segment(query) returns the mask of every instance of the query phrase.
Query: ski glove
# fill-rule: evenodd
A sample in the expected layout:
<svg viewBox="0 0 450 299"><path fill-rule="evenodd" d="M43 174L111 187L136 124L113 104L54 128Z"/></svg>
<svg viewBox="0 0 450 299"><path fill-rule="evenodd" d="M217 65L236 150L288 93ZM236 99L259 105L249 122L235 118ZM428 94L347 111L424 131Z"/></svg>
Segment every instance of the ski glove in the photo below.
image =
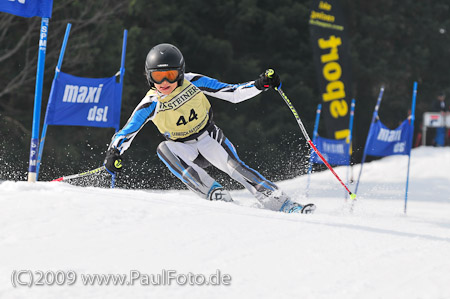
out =
<svg viewBox="0 0 450 299"><path fill-rule="evenodd" d="M276 89L274 88L279 88L281 85L281 80L278 74L272 69L267 69L265 72L260 75L258 79L256 79L254 84L257 89L262 90L266 90L270 87Z"/></svg>
<svg viewBox="0 0 450 299"><path fill-rule="evenodd" d="M111 173L120 172L122 169L122 158L118 149L116 148L112 148L107 151L105 159L104 164L107 170Z"/></svg>

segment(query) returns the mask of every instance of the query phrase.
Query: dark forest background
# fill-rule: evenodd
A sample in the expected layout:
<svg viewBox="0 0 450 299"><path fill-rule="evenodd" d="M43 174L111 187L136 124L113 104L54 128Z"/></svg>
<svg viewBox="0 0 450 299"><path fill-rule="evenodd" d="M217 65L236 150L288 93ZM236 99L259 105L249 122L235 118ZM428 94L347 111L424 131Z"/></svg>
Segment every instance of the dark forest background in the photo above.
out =
<svg viewBox="0 0 450 299"><path fill-rule="evenodd" d="M62 67L63 72L86 77L109 77L119 71L123 30L128 29L128 39L121 119L122 126L148 89L144 75L145 56L152 46L164 42L172 43L182 49L186 62L186 70L201 73L229 83L237 83L256 79L267 67L275 68L282 78L284 90L298 111L311 136L316 107L320 100L310 44L308 23L311 1L301 0L224 0L220 1L190 0L183 1L165 0L110 0L96 1L54 0L53 16L50 20L42 109L42 124L48 97L67 22L73 24ZM379 115L387 126L394 128L406 117L411 104L413 82L418 81L416 131L419 131L423 112L430 110L437 93L450 90L450 14L448 1L341 0L351 41L350 52L352 62L353 94L356 99L354 134L354 163L360 161L373 110L380 87L386 87ZM295 177L306 172L309 149L291 112L276 92L271 90L238 105L211 98L216 122L235 145L242 160L274 181ZM27 19L0 12L0 180L26 180L31 132L40 18ZM106 149L113 134L114 129L49 126L40 174L41 181L91 169L102 165ZM126 188L164 188L182 186L156 157L156 146L164 139L150 122L142 130L124 156L125 170L119 177L118 186ZM238 187L222 174L212 169L211 174L228 187ZM87 179L83 183L109 186L105 174L94 181Z"/></svg>

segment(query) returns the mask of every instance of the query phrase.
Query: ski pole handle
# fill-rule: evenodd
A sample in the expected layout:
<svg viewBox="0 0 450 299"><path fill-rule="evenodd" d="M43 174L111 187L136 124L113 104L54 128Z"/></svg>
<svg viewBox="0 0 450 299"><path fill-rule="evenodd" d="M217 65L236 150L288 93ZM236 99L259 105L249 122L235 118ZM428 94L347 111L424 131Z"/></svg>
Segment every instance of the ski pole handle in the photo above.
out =
<svg viewBox="0 0 450 299"><path fill-rule="evenodd" d="M77 174L70 175L68 176L64 176L57 179L52 180L51 182L60 181L64 181L81 177L88 176L104 171L106 168L105 166L101 166L101 167L88 171Z"/></svg>

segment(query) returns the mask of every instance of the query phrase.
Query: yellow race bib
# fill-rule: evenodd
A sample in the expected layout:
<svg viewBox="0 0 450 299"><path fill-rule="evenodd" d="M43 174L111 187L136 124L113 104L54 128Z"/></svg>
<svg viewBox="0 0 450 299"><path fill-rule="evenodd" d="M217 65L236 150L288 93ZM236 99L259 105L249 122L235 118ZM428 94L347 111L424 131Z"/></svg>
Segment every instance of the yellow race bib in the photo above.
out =
<svg viewBox="0 0 450 299"><path fill-rule="evenodd" d="M198 132L205 127L209 119L209 111L211 106L205 95L194 85L187 80L184 80L183 85L178 87L170 94L163 98L158 95L155 89L150 90L146 95L155 95L158 97L159 107L157 114L152 120L160 132L168 138L174 140L187 137Z"/></svg>

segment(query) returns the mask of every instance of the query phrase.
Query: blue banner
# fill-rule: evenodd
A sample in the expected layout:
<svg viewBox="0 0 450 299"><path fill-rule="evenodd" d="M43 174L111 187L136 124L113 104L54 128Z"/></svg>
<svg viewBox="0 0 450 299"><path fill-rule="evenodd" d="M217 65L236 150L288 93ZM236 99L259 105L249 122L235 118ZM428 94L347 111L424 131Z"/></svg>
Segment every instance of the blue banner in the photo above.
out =
<svg viewBox="0 0 450 299"><path fill-rule="evenodd" d="M51 125L84 126L99 127L112 127L118 130L120 123L121 98L122 88L121 84L116 82L116 77L104 78L85 78L73 76L62 72L60 72L56 79L53 80L47 111L46 124Z"/></svg>
<svg viewBox="0 0 450 299"><path fill-rule="evenodd" d="M349 163L350 155L349 150L350 152L349 143L344 139L339 140L324 138L319 136L314 139L314 143L319 151L323 156L329 164L336 165L348 165ZM315 152L312 153L310 158L313 163L323 163L319 156Z"/></svg>
<svg viewBox="0 0 450 299"><path fill-rule="evenodd" d="M19 16L26 17L32 17L37 16L45 18L51 18L52 12L53 0L0 0L0 11L1 11Z"/></svg>
<svg viewBox="0 0 450 299"><path fill-rule="evenodd" d="M407 119L397 128L393 130L389 129L378 120L373 125L368 137L367 146L366 150L368 155L377 156L402 155L409 155L411 150L411 139L413 135L413 128L408 119Z"/></svg>

